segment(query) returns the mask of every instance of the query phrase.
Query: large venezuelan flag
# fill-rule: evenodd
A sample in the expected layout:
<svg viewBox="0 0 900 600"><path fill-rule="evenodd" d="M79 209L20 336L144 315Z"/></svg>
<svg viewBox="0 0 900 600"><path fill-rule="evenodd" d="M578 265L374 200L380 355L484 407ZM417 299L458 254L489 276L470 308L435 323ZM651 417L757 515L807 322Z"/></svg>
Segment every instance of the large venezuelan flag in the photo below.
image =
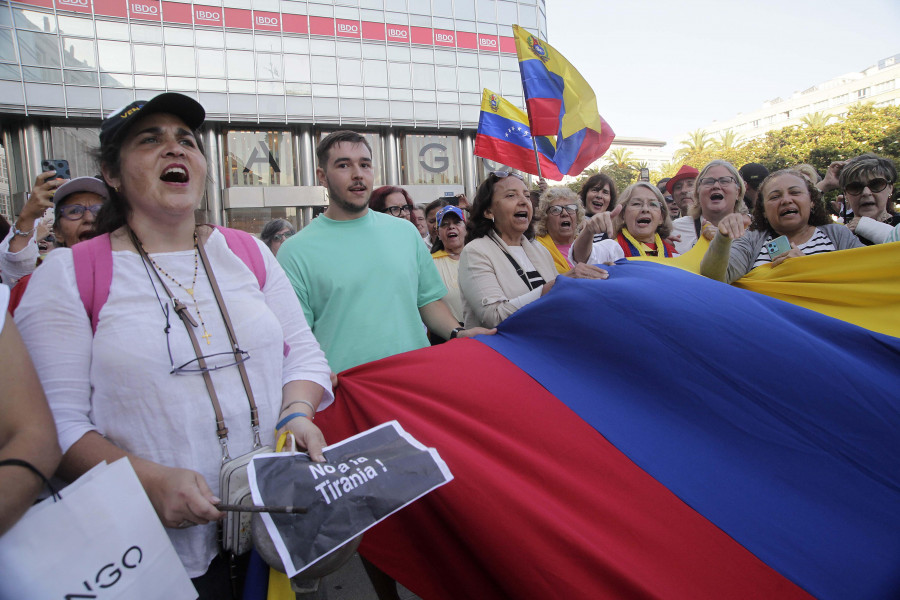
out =
<svg viewBox="0 0 900 600"><path fill-rule="evenodd" d="M553 160L562 174L577 175L606 152L615 137L614 132L597 111L596 95L581 74L560 54L551 46L517 25L513 25L517 53L532 135L538 136L556 136L557 150Z"/></svg>
<svg viewBox="0 0 900 600"><path fill-rule="evenodd" d="M612 266L608 281L560 279L551 293L505 320L496 336L456 341L359 366L342 374L336 403L316 420L331 441L394 418L424 444L437 447L456 479L366 533L361 552L423 598L808 598L900 598L900 340L792 304L655 263L630 261Z"/></svg>
<svg viewBox="0 0 900 600"><path fill-rule="evenodd" d="M563 177L553 160L556 150L554 140L543 136L538 137L533 140L528 123L527 114L494 92L484 88L478 128L475 140L474 154L527 173L537 174L533 144L536 144L540 159L541 177L559 181Z"/></svg>

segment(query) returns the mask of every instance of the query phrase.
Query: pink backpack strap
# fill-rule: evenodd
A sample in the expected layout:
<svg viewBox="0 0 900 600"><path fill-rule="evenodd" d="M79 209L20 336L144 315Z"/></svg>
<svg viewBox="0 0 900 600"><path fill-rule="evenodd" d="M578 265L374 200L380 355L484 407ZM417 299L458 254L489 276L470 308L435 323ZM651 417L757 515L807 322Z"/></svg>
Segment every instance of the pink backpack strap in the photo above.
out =
<svg viewBox="0 0 900 600"><path fill-rule="evenodd" d="M254 274L256 277L261 291L264 287L266 282L266 270L262 254L256 242L254 237L250 234L240 230L213 225L211 226L222 233L230 250L241 259Z"/></svg>
<svg viewBox="0 0 900 600"><path fill-rule="evenodd" d="M75 244L72 248L76 281L82 302L91 321L92 331L96 332L99 313L108 299L113 269L111 243L109 234L104 234L89 240Z"/></svg>
<svg viewBox="0 0 900 600"><path fill-rule="evenodd" d="M267 273L263 257L254 237L250 233L235 229L212 225L217 230L222 233L230 250L242 260L256 277L261 291L265 287ZM283 346L283 353L285 357L290 353L290 346L284 341Z"/></svg>

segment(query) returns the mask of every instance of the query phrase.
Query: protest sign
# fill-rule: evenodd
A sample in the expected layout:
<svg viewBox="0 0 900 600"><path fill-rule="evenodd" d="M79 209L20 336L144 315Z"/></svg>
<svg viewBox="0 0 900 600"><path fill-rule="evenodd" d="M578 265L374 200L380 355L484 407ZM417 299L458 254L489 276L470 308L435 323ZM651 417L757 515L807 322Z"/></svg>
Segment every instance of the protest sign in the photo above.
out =
<svg viewBox="0 0 900 600"><path fill-rule="evenodd" d="M263 513L261 517L284 565L287 576L292 577L321 559L388 516L431 491L452 480L453 476L435 449L425 447L411 436L394 420L359 434L324 449L325 463L313 463L305 453L272 453L256 455L249 465L249 479L254 504L262 506L300 506L308 508L307 514L285 514Z"/></svg>

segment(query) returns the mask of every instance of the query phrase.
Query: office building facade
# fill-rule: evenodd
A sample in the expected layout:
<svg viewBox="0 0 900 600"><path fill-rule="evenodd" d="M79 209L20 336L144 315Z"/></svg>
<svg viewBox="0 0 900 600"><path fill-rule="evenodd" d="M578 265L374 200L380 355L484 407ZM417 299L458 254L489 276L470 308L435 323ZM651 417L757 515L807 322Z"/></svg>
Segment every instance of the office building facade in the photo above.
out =
<svg viewBox="0 0 900 600"><path fill-rule="evenodd" d="M29 0L21 2L0 2L0 128L11 212L21 207L44 158L67 158L75 176L97 172L91 156L102 117L136 99L147 99L163 91L176 91L197 98L208 111L204 138L209 160L209 185L203 208L209 221L257 232L269 218L284 217L301 227L326 205L325 189L315 185L315 143L334 129L351 128L366 135L376 156L376 184L403 185L418 203L473 190L490 165L472 155L483 87L493 90L520 106L524 104L511 26L515 22L546 39L545 0L345 0L323 1L267 0Z"/></svg>

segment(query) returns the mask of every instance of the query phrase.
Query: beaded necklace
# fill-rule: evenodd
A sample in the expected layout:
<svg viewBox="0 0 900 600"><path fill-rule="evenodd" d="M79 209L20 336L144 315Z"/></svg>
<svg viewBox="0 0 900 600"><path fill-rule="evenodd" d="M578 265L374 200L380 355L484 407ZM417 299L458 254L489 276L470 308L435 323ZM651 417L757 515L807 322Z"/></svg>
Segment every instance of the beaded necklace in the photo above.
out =
<svg viewBox="0 0 900 600"><path fill-rule="evenodd" d="M193 237L194 247L194 268L193 279L190 287L186 287L169 274L153 259L143 246L142 242L138 241L142 249L152 265L155 269L176 285L182 289L190 296L192 300L203 330L201 337L206 340L207 345L211 345L211 334L208 332L195 295L195 288L198 275L199 259L198 236L195 230Z"/></svg>

